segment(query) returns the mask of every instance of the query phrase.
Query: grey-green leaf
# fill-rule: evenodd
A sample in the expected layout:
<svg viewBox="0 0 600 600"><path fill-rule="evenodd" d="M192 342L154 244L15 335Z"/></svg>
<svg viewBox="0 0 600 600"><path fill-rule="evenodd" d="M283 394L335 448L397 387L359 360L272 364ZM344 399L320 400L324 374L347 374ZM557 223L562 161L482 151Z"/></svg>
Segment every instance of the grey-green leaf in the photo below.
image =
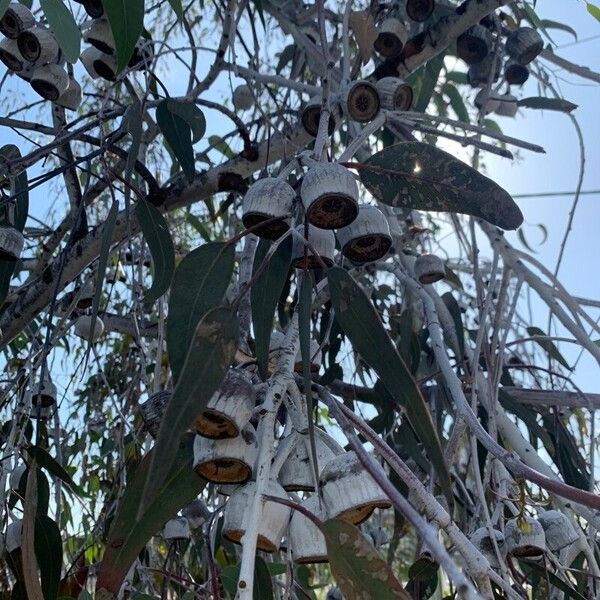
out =
<svg viewBox="0 0 600 600"><path fill-rule="evenodd" d="M137 42L142 34L143 29L144 9L144 0L102 0L103 5L115 40L117 59L117 69L119 73L128 63L132 56Z"/></svg>
<svg viewBox="0 0 600 600"><path fill-rule="evenodd" d="M409 421L424 447L437 474L438 480L449 502L453 501L452 489L439 438L426 403L417 384L385 329L372 303L357 282L341 267L334 267L328 270L329 289L337 321L350 340L353 347L366 362L374 369L383 384L395 401L404 408Z"/></svg>
<svg viewBox="0 0 600 600"><path fill-rule="evenodd" d="M255 352L261 376L266 379L267 372L269 343L273 325L275 311L284 286L288 276L291 262L292 238L288 237L281 243L273 254L268 265L257 278L251 290L251 305L252 319L255 338ZM272 243L265 239L261 239L256 250L254 261L253 273L257 273L268 253Z"/></svg>
<svg viewBox="0 0 600 600"><path fill-rule="evenodd" d="M217 242L213 242L201 246L190 253L183 259L176 269L169 301L166 338L170 364L174 381L177 382L197 325L208 311L221 303L232 276L235 257L235 245Z"/></svg>
<svg viewBox="0 0 600 600"><path fill-rule="evenodd" d="M164 100L159 103L156 109L156 119L159 127L164 136L167 143L179 162L188 180L192 182L195 172L195 161L192 143L192 129L185 119L171 109L176 103Z"/></svg>
<svg viewBox="0 0 600 600"><path fill-rule="evenodd" d="M564 367L569 370L572 370L570 366L551 339L547 339L545 332L538 327L532 326L527 328L527 332L529 336L536 338L534 341L543 349L544 349L549 356L558 362Z"/></svg>
<svg viewBox="0 0 600 600"><path fill-rule="evenodd" d="M208 312L196 327L191 345L177 383L164 413L156 442L154 455L149 471L141 504L142 510L155 499L157 491L168 476L175 458L178 445L182 435L206 406L213 394L217 390L234 358L237 347L239 332L237 313L235 307L220 306Z"/></svg>
<svg viewBox="0 0 600 600"><path fill-rule="evenodd" d="M169 289L175 268L175 252L173 243L166 220L158 209L143 199L137 203L135 211L151 253L154 269L154 276L151 288L146 291L144 298L146 305L150 306Z"/></svg>
<svg viewBox="0 0 600 600"><path fill-rule="evenodd" d="M417 142L405 142L390 146L372 156L363 163L347 163L358 169L363 183L374 196L388 205L430 211L453 212L467 214L483 219L504 229L516 229L523 221L522 213L508 192L491 180L453 156L428 144Z"/></svg>
<svg viewBox="0 0 600 600"><path fill-rule="evenodd" d="M183 10L182 1L180 0L169 0L169 3L176 14L179 21L181 21L183 17Z"/></svg>
<svg viewBox="0 0 600 600"><path fill-rule="evenodd" d="M43 10L50 28L63 52L65 59L70 63L76 63L80 55L81 37L81 32L72 14L62 0L40 0L40 5Z"/></svg>
<svg viewBox="0 0 600 600"><path fill-rule="evenodd" d="M206 130L206 121L203 113L197 105L189 101L183 101L167 100L167 104L170 112L178 116L186 122L192 131L192 141L194 143L201 139Z"/></svg>
<svg viewBox="0 0 600 600"><path fill-rule="evenodd" d="M569 113L578 108L578 105L566 100L559 98L533 97L528 97L519 100L517 104L521 107L544 110L550 110Z"/></svg>

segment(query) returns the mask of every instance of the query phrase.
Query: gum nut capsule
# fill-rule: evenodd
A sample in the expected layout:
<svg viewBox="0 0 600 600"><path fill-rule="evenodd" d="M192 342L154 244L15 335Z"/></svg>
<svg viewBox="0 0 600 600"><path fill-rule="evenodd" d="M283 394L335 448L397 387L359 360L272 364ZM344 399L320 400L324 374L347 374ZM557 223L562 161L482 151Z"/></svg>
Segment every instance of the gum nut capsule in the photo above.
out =
<svg viewBox="0 0 600 600"><path fill-rule="evenodd" d="M12 553L13 552L21 547L22 533L22 520L17 520L8 525L5 536L5 548L8 553Z"/></svg>
<svg viewBox="0 0 600 600"><path fill-rule="evenodd" d="M70 75L67 88L59 97L56 101L57 104L72 111L77 110L81 103L82 99L82 92L81 87L77 81L72 77Z"/></svg>
<svg viewBox="0 0 600 600"><path fill-rule="evenodd" d="M319 480L322 488L324 501L330 518L339 518L352 524L357 525L368 519L376 508L386 508L390 506L389 500L383 491L363 466L355 452L351 451L336 456L328 462L321 473ZM384 469L378 466L378 470L385 476Z"/></svg>
<svg viewBox="0 0 600 600"><path fill-rule="evenodd" d="M84 283L82 287L76 290L78 297L76 303L76 307L81 310L85 310L92 307L95 293L95 288L94 281L90 278Z"/></svg>
<svg viewBox="0 0 600 600"><path fill-rule="evenodd" d="M322 355L319 342L311 337L309 350L310 360L310 369L313 374L318 374L321 366L322 359ZM295 358L294 369L296 373L303 374L303 364L301 349L299 348Z"/></svg>
<svg viewBox="0 0 600 600"><path fill-rule="evenodd" d="M96 341L101 337L104 332L104 324L101 318L97 317L92 331L92 315L84 315L79 317L75 323L74 334L87 341L91 336L92 341Z"/></svg>
<svg viewBox="0 0 600 600"><path fill-rule="evenodd" d="M56 403L57 395L57 390L56 386L52 381L47 368L46 367L43 380L41 382L36 382L32 387L31 399L33 404L37 406L38 405L45 407L51 406Z"/></svg>
<svg viewBox="0 0 600 600"><path fill-rule="evenodd" d="M434 254L424 254L417 257L414 264L414 268L415 276L421 284L430 284L439 281L445 277L445 268L443 260Z"/></svg>
<svg viewBox="0 0 600 600"><path fill-rule="evenodd" d="M6 38L0 41L0 61L6 66L8 70L17 73L22 73L28 64L27 62L21 54L19 50L17 40Z"/></svg>
<svg viewBox="0 0 600 600"><path fill-rule="evenodd" d="M406 27L398 18L392 17L388 17L378 26L378 35L374 43L375 50L381 55L387 58L395 57L400 55L402 49L408 38Z"/></svg>
<svg viewBox="0 0 600 600"><path fill-rule="evenodd" d="M511 85L522 85L528 80L530 73L528 67L521 64L513 60L507 60L504 70L504 77L507 83Z"/></svg>
<svg viewBox="0 0 600 600"><path fill-rule="evenodd" d="M322 100L321 96L314 96L303 106L300 115L300 119L303 127L306 132L313 137L317 137L320 121L322 104ZM328 134L331 135L335 132L336 123L339 118L340 114L339 104L333 103L330 107L330 114L328 124Z"/></svg>
<svg viewBox="0 0 600 600"><path fill-rule="evenodd" d="M308 221L313 225L322 229L335 229L347 226L355 219L358 213L358 187L355 177L348 169L336 163L328 163L324 162L313 165L307 172L302 182L300 194Z"/></svg>
<svg viewBox="0 0 600 600"><path fill-rule="evenodd" d="M57 62L60 55L60 48L56 39L50 30L44 27L38 26L34 26L20 33L17 39L18 47L22 55L27 61L41 65Z"/></svg>
<svg viewBox="0 0 600 600"><path fill-rule="evenodd" d="M65 69L61 66L57 64L49 64L35 69L31 78L30 83L35 92L39 94L44 99L52 101L56 101L67 89L69 82L69 78Z"/></svg>
<svg viewBox="0 0 600 600"><path fill-rule="evenodd" d="M512 117L516 116L518 109L518 105L516 97L510 94L505 94L497 97L499 103L498 108L494 111L501 116Z"/></svg>
<svg viewBox="0 0 600 600"><path fill-rule="evenodd" d="M213 483L236 484L244 483L250 479L258 454L256 436L252 427L248 425L236 438L218 439L212 439L197 435L194 441L194 470L201 476Z"/></svg>
<svg viewBox="0 0 600 600"><path fill-rule="evenodd" d="M35 18L30 9L23 4L17 2L13 2L9 4L0 20L0 32L9 39L16 39L19 34L35 25Z"/></svg>
<svg viewBox="0 0 600 600"><path fill-rule="evenodd" d="M325 538L318 527L314 524L312 520L296 509L292 514L289 529L288 542L291 550L292 560L298 564L312 564L328 562L328 556ZM315 495L303 501L300 505L320 520L326 520L324 504L319 500L319 496Z"/></svg>
<svg viewBox="0 0 600 600"><path fill-rule="evenodd" d="M507 522L505 528L504 532L508 553L515 557L536 557L544 553L546 549L545 534L541 523L532 517L525 516L523 517L518 517Z"/></svg>
<svg viewBox="0 0 600 600"><path fill-rule="evenodd" d="M488 97L487 90L481 89L477 94L474 100L474 104L479 110L483 110L483 114L489 114L496 111L500 105L500 101L498 96L492 93L490 93ZM485 108L483 108L484 98L485 100Z"/></svg>
<svg viewBox="0 0 600 600"><path fill-rule="evenodd" d="M500 563L487 527L481 527L472 534L470 540L475 547L488 561L491 567L495 569L500 568ZM506 547L504 535L499 530L493 530L494 535L500 554L504 557L506 554Z"/></svg>
<svg viewBox="0 0 600 600"><path fill-rule="evenodd" d="M286 438L280 447L280 451L284 452L288 443L295 443L294 447L284 462L279 473L279 482L287 492L314 491L314 470L311 463L310 440L307 435L295 432ZM343 449L321 429L315 427L315 444L318 472L321 473L326 464L338 454L343 453Z"/></svg>
<svg viewBox="0 0 600 600"><path fill-rule="evenodd" d="M434 11L435 5L434 0L407 0L406 5L406 12L408 17L412 20L418 22L422 22L428 19Z"/></svg>
<svg viewBox="0 0 600 600"><path fill-rule="evenodd" d="M117 67L116 59L114 56L104 53L94 47L90 47L83 51L80 57L81 62L92 79L102 78L108 81L113 81L116 79Z"/></svg>
<svg viewBox="0 0 600 600"><path fill-rule="evenodd" d="M550 551L557 552L575 543L579 537L570 519L563 512L556 510L550 510L542 512L539 516L538 519L545 533L546 543Z"/></svg>
<svg viewBox="0 0 600 600"><path fill-rule="evenodd" d="M255 391L249 376L245 371L238 369L230 369L226 375L220 387L213 395L209 401L207 407L199 417L195 420L194 427L198 434L213 439L221 439L237 437L242 429L248 424L252 415L256 401Z"/></svg>
<svg viewBox="0 0 600 600"><path fill-rule="evenodd" d="M115 42L110 25L107 19L103 18L94 20L92 25L85 33L83 37L85 41L102 52L108 54L112 54L115 50Z"/></svg>
<svg viewBox="0 0 600 600"><path fill-rule="evenodd" d="M162 535L165 540L172 541L190 539L191 535L190 527L188 521L185 517L177 517L168 521L167 522L163 529Z"/></svg>
<svg viewBox="0 0 600 600"><path fill-rule="evenodd" d="M148 399L143 403L139 405L140 413L146 429L152 438L156 439L159 431L165 409L172 396L172 392L168 390L162 390L150 395Z"/></svg>
<svg viewBox="0 0 600 600"><path fill-rule="evenodd" d="M20 258L24 245L24 236L19 230L11 226L0 226L0 259L5 260L14 260Z"/></svg>
<svg viewBox="0 0 600 600"><path fill-rule="evenodd" d="M230 497L225 509L222 533L225 538L232 542L239 544L245 532L245 527L247 523L246 513L252 509L257 490L256 483L252 481L234 491ZM257 548L262 551L271 553L278 550L285 531L288 525L291 513L290 508L285 505L266 500L263 505L258 531ZM268 484L265 494L287 500L287 494L279 484L272 480Z"/></svg>
<svg viewBox="0 0 600 600"><path fill-rule="evenodd" d="M497 82L501 74L502 66L502 61L495 58L496 54L491 52L484 60L477 64L471 65L467 73L467 77L469 84L473 87L479 87L486 86L491 76L493 82ZM494 72L491 71L495 64Z"/></svg>
<svg viewBox="0 0 600 600"><path fill-rule="evenodd" d="M393 111L409 111L413 102L413 91L412 87L401 79L396 77L384 77L376 82L376 86L380 99L382 109Z"/></svg>
<svg viewBox="0 0 600 600"><path fill-rule="evenodd" d="M254 227L264 222L275 218L279 220L266 223L253 230L257 236L275 241L289 229L291 221L294 200L296 196L296 192L286 181L271 177L265 177L252 184L244 196L242 220L246 228Z"/></svg>
<svg viewBox="0 0 600 600"><path fill-rule="evenodd" d="M190 529L194 530L198 529L209 520L212 514L203 501L199 499L194 500L183 509L182 513L189 523Z"/></svg>
<svg viewBox="0 0 600 600"><path fill-rule="evenodd" d="M388 222L385 216L377 207L368 205L361 205L357 217L350 225L337 230L337 238L344 256L356 263L365 263L381 259L387 254L392 244L392 240Z"/></svg>
<svg viewBox="0 0 600 600"><path fill-rule="evenodd" d="M379 112L381 103L376 86L365 80L360 80L351 83L342 93L342 104L344 108L344 112L353 120L357 122L363 123L371 121L376 117Z"/></svg>
<svg viewBox="0 0 600 600"><path fill-rule="evenodd" d="M232 99L234 108L241 111L250 109L254 104L254 96L249 85L244 84L236 87L233 91Z"/></svg>
<svg viewBox="0 0 600 600"><path fill-rule="evenodd" d="M539 55L543 49L543 40L540 34L534 29L530 27L522 27L510 33L507 37L505 45L505 50L509 57L513 59L522 65L527 65Z"/></svg>
<svg viewBox="0 0 600 600"><path fill-rule="evenodd" d="M491 33L487 28L480 24L476 24L458 37L457 42L457 56L469 65L477 64L483 61L487 57L491 50L493 42L493 38Z"/></svg>
<svg viewBox="0 0 600 600"><path fill-rule="evenodd" d="M293 241L292 262L293 266L298 269L317 269L322 268L322 262L327 267L332 266L334 262L335 244L335 235L333 231L322 229L309 225L309 231L307 239L313 250L312 251L303 241L295 237ZM300 225L296 229L303 237L305 233L305 229L304 225ZM320 262L313 252L314 249L320 258Z"/></svg>

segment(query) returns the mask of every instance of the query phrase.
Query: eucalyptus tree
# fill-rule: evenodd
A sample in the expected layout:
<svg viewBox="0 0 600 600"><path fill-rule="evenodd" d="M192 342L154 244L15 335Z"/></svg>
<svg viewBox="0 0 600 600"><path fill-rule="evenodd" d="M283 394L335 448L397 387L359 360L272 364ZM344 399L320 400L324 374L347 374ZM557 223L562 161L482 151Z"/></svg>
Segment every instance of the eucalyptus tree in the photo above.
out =
<svg viewBox="0 0 600 600"><path fill-rule="evenodd" d="M599 396L580 391L560 344L571 343L599 362L597 302L572 296L549 267L509 242L504 232L520 228L524 217L516 201L486 173L483 157L545 152L538 144L504 134L497 120L540 109L567 113L578 130L574 105L558 93L550 66L598 84L600 75L555 53L552 29L575 33L569 25L544 19L529 2L500 0L364 2L252 0L213 1L1 0L0 10L1 105L0 342L4 364L0 477L1 530L0 587L5 598L373 598L599 598L600 501L594 470L597 450L593 417ZM534 293L550 312L546 331L534 324L525 302ZM588 2L590 18L600 18L599 8Z"/></svg>

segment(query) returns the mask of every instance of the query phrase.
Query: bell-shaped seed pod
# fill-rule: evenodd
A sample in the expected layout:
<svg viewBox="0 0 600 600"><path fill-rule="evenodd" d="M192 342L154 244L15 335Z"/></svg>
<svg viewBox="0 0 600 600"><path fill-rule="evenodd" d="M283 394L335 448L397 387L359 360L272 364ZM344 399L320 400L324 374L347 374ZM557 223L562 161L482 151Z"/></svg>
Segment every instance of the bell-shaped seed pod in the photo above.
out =
<svg viewBox="0 0 600 600"><path fill-rule="evenodd" d="M314 491L314 479L310 448L310 441L307 435L298 433L291 434L296 438L296 444L283 464L279 473L279 482L287 492L308 491ZM321 429L315 428L315 440L317 464L319 475L326 465L338 454L342 454L343 450L336 442ZM285 443L279 447L284 451Z"/></svg>
<svg viewBox="0 0 600 600"><path fill-rule="evenodd" d="M483 61L491 51L493 43L493 37L490 31L482 25L476 24L458 37L457 42L457 56L469 65L477 64Z"/></svg>
<svg viewBox="0 0 600 600"><path fill-rule="evenodd" d="M486 115L491 113L496 112L500 105L499 97L492 92L488 93L486 89L481 89L475 97L474 102L475 106ZM484 106L484 100L485 102L485 109Z"/></svg>
<svg viewBox="0 0 600 600"><path fill-rule="evenodd" d="M511 85L522 85L528 80L530 73L528 67L521 64L514 60L507 60L504 70L504 77L507 83Z"/></svg>
<svg viewBox="0 0 600 600"><path fill-rule="evenodd" d="M471 535L470 540L475 547L488 561L491 567L498 570L501 566L494 548L493 541L486 526L478 529ZM504 557L506 554L506 548L505 539L503 533L494 529L493 532L500 554Z"/></svg>
<svg viewBox="0 0 600 600"><path fill-rule="evenodd" d="M320 483L329 518L339 518L352 524L357 525L368 519L376 508L386 508L390 506L389 500L383 491L363 466L355 452L351 451L336 456L325 466L320 476ZM385 476L383 469L379 466L380 473Z"/></svg>
<svg viewBox="0 0 600 600"><path fill-rule="evenodd" d="M309 224L309 231L307 240L319 256L321 261L328 267L332 266L334 262L335 244L335 235L333 231L322 229ZM302 269L317 269L322 268L322 264L310 248L305 245L302 240L295 237L293 241L292 263L295 268ZM300 225L295 229L304 237L305 229L304 225Z"/></svg>
<svg viewBox="0 0 600 600"><path fill-rule="evenodd" d="M204 502L200 499L195 499L182 510L183 516L187 519L190 529L195 530L200 528L203 524L209 520L212 514Z"/></svg>
<svg viewBox="0 0 600 600"><path fill-rule="evenodd" d="M87 341L91 337L92 341L96 341L104 334L104 324L101 318L98 315L97 317L92 331L92 315L81 315L75 323L74 332L77 336Z"/></svg>
<svg viewBox="0 0 600 600"><path fill-rule="evenodd" d="M439 281L445 277L445 265L441 258L432 254L424 254L417 257L414 264L414 268L415 276L421 284L430 284Z"/></svg>
<svg viewBox="0 0 600 600"><path fill-rule="evenodd" d="M11 473L9 483L10 481L10 488L15 491L18 491L21 486L21 481L24 475L27 471L27 466L23 463L19 463Z"/></svg>
<svg viewBox="0 0 600 600"><path fill-rule="evenodd" d="M379 96L382 108L391 111L407 111L411 108L413 100L413 91L412 87L401 79L396 77L384 77L376 82L376 86Z"/></svg>
<svg viewBox="0 0 600 600"><path fill-rule="evenodd" d="M553 552L557 552L575 543L578 539L578 535L570 519L563 512L556 510L548 510L539 515L538 519L545 533L546 544L549 550Z"/></svg>
<svg viewBox="0 0 600 600"><path fill-rule="evenodd" d="M69 78L65 69L61 66L57 64L47 64L41 67L36 68L30 81L31 87L43 98L51 101L55 101L67 90L69 83Z"/></svg>
<svg viewBox="0 0 600 600"><path fill-rule="evenodd" d="M486 86L491 76L493 82L496 82L500 77L502 66L502 61L499 59L495 59L496 53L490 53L484 60L477 64L471 65L467 73L467 78L472 88ZM495 63L495 68L492 75L492 69Z"/></svg>
<svg viewBox="0 0 600 600"><path fill-rule="evenodd" d="M44 65L48 63L54 63L58 62L60 55L60 47L55 37L49 29L39 26L35 26L20 33L17 39L18 47L23 57L29 62Z"/></svg>
<svg viewBox="0 0 600 600"><path fill-rule="evenodd" d="M34 406L30 413L30 418L42 421L45 421L51 418L54 413L56 409L56 405L49 406Z"/></svg>
<svg viewBox="0 0 600 600"><path fill-rule="evenodd" d="M512 519L506 523L504 533L506 542L507 552L514 557L535 557L544 553L546 549L545 533L541 523L532 517L525 516Z"/></svg>
<svg viewBox="0 0 600 600"><path fill-rule="evenodd" d="M48 368L44 368L44 376L41 382L37 382L32 385L31 393L31 397L33 405L36 406L40 405L44 407L51 406L56 403L57 395L57 390L56 386L52 381Z"/></svg>
<svg viewBox="0 0 600 600"><path fill-rule="evenodd" d="M233 105L236 110L241 111L250 109L254 104L254 96L251 88L247 84L243 84L238 86L233 90L232 99Z"/></svg>
<svg viewBox="0 0 600 600"><path fill-rule="evenodd" d="M318 374L322 361L322 355L319 342L311 337L309 350L310 356L310 369L313 374ZM301 349L299 348L295 358L294 369L296 373L303 374L303 363Z"/></svg>
<svg viewBox="0 0 600 600"><path fill-rule="evenodd" d="M70 110L77 110L81 103L82 99L82 92L81 87L77 81L71 76L69 76L68 84L67 88L56 101L57 104Z"/></svg>
<svg viewBox="0 0 600 600"><path fill-rule="evenodd" d="M317 137L321 114L322 100L321 96L314 96L302 108L300 117L302 125L306 132L313 137ZM328 123L328 134L331 135L335 132L336 122L340 115L340 109L338 103L333 103L330 108L331 110Z"/></svg>
<svg viewBox="0 0 600 600"><path fill-rule="evenodd" d="M393 17L388 17L378 26L378 36L374 43L375 50L381 55L387 58L391 58L399 56L408 38L407 30L403 22L397 18Z"/></svg>
<svg viewBox="0 0 600 600"><path fill-rule="evenodd" d="M505 45L505 49L508 56L522 65L527 65L539 55L543 49L543 40L540 34L534 29L530 27L522 27L510 33L507 37Z"/></svg>
<svg viewBox="0 0 600 600"><path fill-rule="evenodd" d="M83 37L85 41L102 52L108 54L112 54L115 50L115 42L111 28L108 19L100 19L94 20L92 25L85 33Z"/></svg>
<svg viewBox="0 0 600 600"><path fill-rule="evenodd" d="M219 388L213 395L209 401L207 407L199 417L195 420L194 427L198 434L207 438L218 439L235 438L248 423L252 415L256 401L254 388L248 375L243 370L235 369L230 369Z"/></svg>
<svg viewBox="0 0 600 600"><path fill-rule="evenodd" d="M82 288L79 289L75 292L79 295L76 303L76 307L81 310L85 310L92 307L95 293L95 288L93 280L90 277L85 283Z"/></svg>
<svg viewBox="0 0 600 600"><path fill-rule="evenodd" d="M225 509L222 535L230 541L239 544L248 522L246 515L252 508L257 489L256 483L252 481L234 491L230 497ZM260 517L257 541L258 550L271 553L276 551L279 547L290 518L290 510L287 506L267 500L263 505L262 513ZM266 490L267 495L287 500L288 496L281 486L274 481L270 481Z"/></svg>
<svg viewBox="0 0 600 600"><path fill-rule="evenodd" d="M293 203L297 193L286 181L271 177L266 177L257 181L250 186L243 199L243 209L242 220L246 228L254 227L268 220L275 218L279 220L264 224L252 231L258 236L275 241L289 229L292 216Z"/></svg>
<svg viewBox="0 0 600 600"><path fill-rule="evenodd" d="M10 39L16 39L19 34L35 25L35 18L30 9L18 2L11 2L0 20L0 33Z"/></svg>
<svg viewBox="0 0 600 600"><path fill-rule="evenodd" d="M174 541L190 539L191 533L189 522L186 517L177 517L169 520L165 525L162 532L162 536L165 540Z"/></svg>
<svg viewBox="0 0 600 600"><path fill-rule="evenodd" d="M418 22L426 21L430 17L434 10L435 6L434 0L407 0L406 5L406 12L408 17L412 20Z"/></svg>
<svg viewBox="0 0 600 600"><path fill-rule="evenodd" d="M19 230L11 226L0 226L0 259L5 260L14 260L20 258L24 245L24 236Z"/></svg>
<svg viewBox="0 0 600 600"><path fill-rule="evenodd" d="M497 96L499 104L495 111L495 113L501 116L513 117L517 114L518 108L517 98L508 93L503 95Z"/></svg>
<svg viewBox="0 0 600 600"><path fill-rule="evenodd" d="M168 390L163 390L153 394L143 403L139 405L140 413L146 429L154 440L157 437L166 407L172 396L172 392Z"/></svg>
<svg viewBox="0 0 600 600"><path fill-rule="evenodd" d="M361 205L356 219L350 225L337 230L337 238L341 247L342 254L356 263L364 263L379 260L387 254L392 244L392 240L388 222L385 216L377 207L368 205Z"/></svg>
<svg viewBox="0 0 600 600"><path fill-rule="evenodd" d="M13 552L21 547L22 533L22 520L19 519L15 521L8 525L5 536L5 548L8 553L12 553Z"/></svg>
<svg viewBox="0 0 600 600"><path fill-rule="evenodd" d="M22 73L28 64L20 53L18 46L18 42L14 39L6 38L0 41L0 61L6 66L8 70L17 73Z"/></svg>
<svg viewBox="0 0 600 600"><path fill-rule="evenodd" d="M325 538L318 527L313 522L313 521L298 510L294 510L290 522L288 540L293 561L299 564L312 564L328 562L328 556ZM319 496L315 495L303 501L301 506L321 520L327 519L324 513L324 504L320 502Z"/></svg>
<svg viewBox="0 0 600 600"><path fill-rule="evenodd" d="M336 163L324 163L316 164L310 168L304 177L301 187L301 197L309 223L321 229L335 229L349 225L358 216L358 188L356 180L351 172L343 166Z"/></svg>
<svg viewBox="0 0 600 600"><path fill-rule="evenodd" d="M362 123L368 122L374 119L380 111L380 99L376 86L365 80L360 80L351 83L342 93L341 97L344 113L353 120Z"/></svg>
<svg viewBox="0 0 600 600"><path fill-rule="evenodd" d="M197 473L209 481L214 483L239 484L244 483L250 479L258 454L258 447L255 432L249 425L236 438L220 439L212 439L200 436L195 436L194 447L194 468Z"/></svg>
<svg viewBox="0 0 600 600"><path fill-rule="evenodd" d="M90 47L82 52L80 59L86 70L92 79L102 78L109 81L114 81L116 77L117 66L115 57L111 55L104 53L94 47Z"/></svg>

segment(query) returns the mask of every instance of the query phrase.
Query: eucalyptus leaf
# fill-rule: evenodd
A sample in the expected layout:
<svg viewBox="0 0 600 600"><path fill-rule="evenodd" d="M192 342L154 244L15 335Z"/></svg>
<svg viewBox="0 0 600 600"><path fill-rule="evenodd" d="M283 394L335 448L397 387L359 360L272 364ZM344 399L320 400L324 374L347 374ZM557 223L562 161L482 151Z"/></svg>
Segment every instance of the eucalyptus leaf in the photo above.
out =
<svg viewBox="0 0 600 600"><path fill-rule="evenodd" d="M117 71L119 72L127 66L133 54L136 45L143 31L144 7L144 0L102 0L103 6L111 28L115 42L117 59Z"/></svg>
<svg viewBox="0 0 600 600"><path fill-rule="evenodd" d="M72 14L62 0L40 0L40 4L47 20L49 26L63 52L65 59L70 63L75 63L79 59L81 42L81 32Z"/></svg>
<svg viewBox="0 0 600 600"><path fill-rule="evenodd" d="M578 105L563 99L559 98L533 97L529 97L518 100L518 106L527 108L557 111L569 113L578 108Z"/></svg>
<svg viewBox="0 0 600 600"><path fill-rule="evenodd" d="M572 369L560 352L552 340L548 339L544 331L537 327L532 326L527 328L528 335L532 337L536 337L535 342L542 348L543 348L550 357L560 363L562 366L571 371Z"/></svg>
<svg viewBox="0 0 600 600"><path fill-rule="evenodd" d="M181 21L183 17L183 10L182 1L180 0L169 0L169 3L176 14L179 21Z"/></svg>

